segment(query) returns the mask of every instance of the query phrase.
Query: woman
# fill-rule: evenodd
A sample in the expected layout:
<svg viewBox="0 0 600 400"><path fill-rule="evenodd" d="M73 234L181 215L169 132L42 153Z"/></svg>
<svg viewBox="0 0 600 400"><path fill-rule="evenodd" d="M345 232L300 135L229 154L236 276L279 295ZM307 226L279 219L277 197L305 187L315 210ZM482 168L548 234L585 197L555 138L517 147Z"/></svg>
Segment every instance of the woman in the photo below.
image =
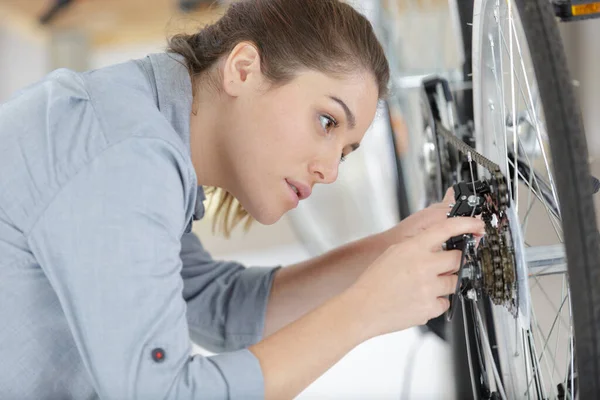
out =
<svg viewBox="0 0 600 400"><path fill-rule="evenodd" d="M460 253L439 251L443 242L453 235L482 232L483 224L471 218L446 220L447 203L430 207L391 229L303 263L285 268L251 268L212 260L190 229L193 220L203 217L203 186L222 188L225 208L270 225L309 195L314 184L335 182L340 161L356 149L375 114L379 99L385 95L389 72L387 62L367 20L339 0L248 0L235 3L218 22L194 34L173 37L168 52L81 74L59 69L0 107L0 319L0 399L271 399L292 398L358 344L370 338L424 323L448 309L446 295L454 291ZM190 339L220 354L212 357L191 356ZM231 210L233 197L243 208Z"/></svg>

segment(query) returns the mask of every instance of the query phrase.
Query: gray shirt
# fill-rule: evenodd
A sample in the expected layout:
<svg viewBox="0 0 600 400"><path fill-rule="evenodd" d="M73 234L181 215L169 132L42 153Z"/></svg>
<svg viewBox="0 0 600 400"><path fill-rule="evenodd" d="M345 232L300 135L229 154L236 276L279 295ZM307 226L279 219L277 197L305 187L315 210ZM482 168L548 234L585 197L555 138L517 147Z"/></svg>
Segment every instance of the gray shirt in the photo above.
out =
<svg viewBox="0 0 600 400"><path fill-rule="evenodd" d="M202 217L204 196L190 159L189 128L192 95L190 78L179 56L164 53L80 74L62 68L24 90L0 106L0 399L38 400L47 399L251 399L264 397L264 382L258 359L245 348L261 339L267 301L276 268L247 268L236 263L214 261L191 231L192 221ZM212 357L192 356L191 339L212 351L222 353Z"/></svg>

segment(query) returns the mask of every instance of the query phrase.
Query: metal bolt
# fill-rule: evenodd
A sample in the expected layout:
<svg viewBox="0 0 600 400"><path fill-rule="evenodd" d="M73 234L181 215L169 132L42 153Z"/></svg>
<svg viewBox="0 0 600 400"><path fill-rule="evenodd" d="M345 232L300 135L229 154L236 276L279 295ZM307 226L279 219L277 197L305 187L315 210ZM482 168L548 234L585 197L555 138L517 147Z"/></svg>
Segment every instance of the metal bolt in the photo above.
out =
<svg viewBox="0 0 600 400"><path fill-rule="evenodd" d="M477 295L475 290L473 289L471 289L467 291L466 295L469 300L475 300L477 299Z"/></svg>
<svg viewBox="0 0 600 400"><path fill-rule="evenodd" d="M468 197L468 205L472 207L474 207L478 205L479 203L479 199L476 195L472 195Z"/></svg>
<svg viewBox="0 0 600 400"><path fill-rule="evenodd" d="M472 269L469 267L466 266L461 269L460 279L471 279L472 275Z"/></svg>
<svg viewBox="0 0 600 400"><path fill-rule="evenodd" d="M467 200L467 196L465 195L464 194L461 198L461 200L464 200L462 201Z"/></svg>
<svg viewBox="0 0 600 400"><path fill-rule="evenodd" d="M450 203L449 206L449 208L452 208L456 205L454 203Z"/></svg>
<svg viewBox="0 0 600 400"><path fill-rule="evenodd" d="M447 250L447 244L445 241L442 245L442 250L445 251Z"/></svg>

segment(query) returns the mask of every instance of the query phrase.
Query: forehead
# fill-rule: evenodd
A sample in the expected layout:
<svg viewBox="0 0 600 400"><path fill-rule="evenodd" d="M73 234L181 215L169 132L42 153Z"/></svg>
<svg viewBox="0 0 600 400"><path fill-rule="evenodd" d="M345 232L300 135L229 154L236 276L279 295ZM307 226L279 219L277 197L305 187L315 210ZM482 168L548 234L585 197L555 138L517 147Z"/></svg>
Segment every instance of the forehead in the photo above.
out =
<svg viewBox="0 0 600 400"><path fill-rule="evenodd" d="M315 101L331 101L331 97L337 98L343 101L356 117L357 128L364 130L369 126L375 114L378 103L378 87L372 74L368 72L358 72L350 74L345 74L333 75L311 70L307 70L297 74L292 84L296 84L296 89L302 92L302 95L310 98Z"/></svg>

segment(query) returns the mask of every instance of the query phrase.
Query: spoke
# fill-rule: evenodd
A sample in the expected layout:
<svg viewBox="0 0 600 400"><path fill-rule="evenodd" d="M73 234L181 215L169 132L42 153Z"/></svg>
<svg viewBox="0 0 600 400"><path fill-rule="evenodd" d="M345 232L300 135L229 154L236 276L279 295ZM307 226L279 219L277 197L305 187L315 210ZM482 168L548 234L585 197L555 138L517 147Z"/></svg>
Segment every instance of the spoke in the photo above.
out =
<svg viewBox="0 0 600 400"><path fill-rule="evenodd" d="M555 203L555 207L550 208L546 200L542 198L544 194L534 191L537 197L545 208L551 223L555 226L555 221L553 218L553 216L560 221L560 215L558 214L558 203ZM528 155L519 139L519 143L521 146L531 173L531 177L535 183L537 188L541 188L541 186L531 162ZM533 187L530 182L529 187L533 192ZM557 234L561 242L563 241L561 236ZM514 163L512 168L515 168ZM556 209L557 211L553 211Z"/></svg>
<svg viewBox="0 0 600 400"><path fill-rule="evenodd" d="M550 168L545 148L544 148L541 134L538 123L539 120L533 106L534 104L526 69L524 65L523 58L519 42L517 39L516 42L524 78L527 91L532 109L530 111L537 137L540 148L550 181L550 183L555 202L557 205L559 204L556 189ZM516 114L513 114L513 127L516 127ZM512 70L512 75L514 75L514 64L512 64L513 72ZM502 40L505 41L504 35L502 35ZM509 1L509 11L511 4ZM511 46L512 44L512 35L511 36ZM520 82L519 85L521 88Z"/></svg>
<svg viewBox="0 0 600 400"><path fill-rule="evenodd" d="M518 347L518 340L519 324L518 324L515 319L515 351L514 356L517 357L519 356ZM518 299L519 294L518 289L516 294L517 296L516 302L518 305L519 301L519 297Z"/></svg>
<svg viewBox="0 0 600 400"><path fill-rule="evenodd" d="M534 113L532 116L535 124L535 130L537 135L545 165L547 170L550 183L552 190L554 196L555 204L559 205L559 201L556 188L549 165L548 158L546 154L546 151L542 143L542 138L540 130L538 124L538 119L535 113L535 109L533 109ZM519 59L521 60L521 66L524 76L526 86L527 90L532 106L533 106L533 100L528 79L527 72L525 68L523 57L521 50L520 44L518 40L516 40L516 43L519 55ZM513 23L513 32L516 38L516 32ZM559 211L560 214L560 208Z"/></svg>
<svg viewBox="0 0 600 400"><path fill-rule="evenodd" d="M519 87L519 91L524 102L528 112L531 120L533 119L533 116L537 116L537 114L533 112L536 103L533 100L530 90L529 93L530 94L529 98L531 102L530 104L523 90L521 81L517 74L515 77L517 81ZM500 31L500 38L506 49L506 40L502 31ZM527 73L521 58L521 65L523 72L524 76L527 77ZM534 123L539 124L542 122L537 117ZM546 132L545 126L542 131ZM518 41L517 42L518 48L520 48ZM528 90L529 88L528 82L527 84Z"/></svg>
<svg viewBox="0 0 600 400"><path fill-rule="evenodd" d="M526 380L527 382L531 382L530 377L530 372L533 368L530 368L530 357L531 355L528 348L526 347L525 332L523 329L521 332L521 336L523 347L523 353L525 356L525 364ZM528 399L532 398L530 397L529 383L528 386L526 393Z"/></svg>
<svg viewBox="0 0 600 400"><path fill-rule="evenodd" d="M530 214L534 204L535 204L535 199L532 199L532 195L531 197L532 192L533 191L529 190L528 197L528 207L526 213L524 217L523 228L523 237L527 237L527 231L529 219ZM532 180L534 175L532 174L531 173L530 179L528 185L531 189L532 185Z"/></svg>
<svg viewBox="0 0 600 400"><path fill-rule="evenodd" d="M496 382L497 387L503 400L508 400L502 383L500 377L492 352L487 335L480 312L477 306L472 308L474 308L476 312L477 322L479 326L484 347L491 361L493 374Z"/></svg>
<svg viewBox="0 0 600 400"><path fill-rule="evenodd" d="M526 357L526 376L528 384L527 385L527 389L525 394L527 395L528 399L530 399L531 387L532 382L533 384L534 378L532 374L530 378L530 372L533 372L533 365L531 365L531 349L529 345L529 337L526 330L522 331L523 341L523 347L524 353Z"/></svg>
<svg viewBox="0 0 600 400"><path fill-rule="evenodd" d="M560 315L560 314L554 305L549 296L543 287L540 283L538 277L533 277L536 281L536 286L539 286L540 289L547 301L552 310L556 315ZM565 321L561 314L560 318L561 324L562 324L568 329L570 328L571 324ZM534 288L533 286L532 289Z"/></svg>
<svg viewBox="0 0 600 400"><path fill-rule="evenodd" d="M545 156L545 149L541 141L541 135L539 132L540 126L540 121L537 115L534 111L535 107L529 86L526 70L522 62L521 61L523 73L526 79L526 84L528 91L531 104L527 100L522 87L521 81L516 74L515 77L519 86L521 96L524 102L530 117L529 120L532 121L532 125L536 130L536 137L543 155ZM549 169L546 157L544 157L546 170L551 181L551 191L557 205L556 209L558 210L558 203L555 185L553 183L553 175ZM530 167L533 170L532 164L527 153L522 145L520 137L518 135L517 138ZM506 48L506 39L501 31L501 38ZM513 130L516 129L516 122L513 123ZM534 175L534 179L538 185L537 179ZM512 120L516 121L516 115Z"/></svg>
<svg viewBox="0 0 600 400"><path fill-rule="evenodd" d="M544 347L540 356L538 357L536 348L535 347L535 343L532 343L533 347L532 351L533 351L536 363L533 367L538 369L534 369L534 373L536 372L541 373L539 366L539 362L544 358L544 364L549 377L551 377L552 389L554 391L553 377L555 372L557 372L556 359L556 350L553 354L550 349L547 349L548 343L557 321L557 319L560 315L560 310L556 315L549 333L545 338L545 336L535 314L535 310L532 304L531 312L532 318L532 324L537 328L537 332L541 343L544 343ZM538 383L535 374L530 379L527 375L528 382L527 389L527 394L529 395L534 378L536 381L536 387L539 389ZM547 357L544 357L546 350L547 350L549 355L553 358L553 368L550 368L548 364ZM561 311L566 301L567 297L565 296L561 305L560 309ZM537 376L538 380L542 378L542 376ZM545 388L544 382L541 382L542 386ZM549 373L551 369L553 373ZM544 395L542 398L546 398ZM551 305L553 304L549 301Z"/></svg>
<svg viewBox="0 0 600 400"><path fill-rule="evenodd" d="M534 114L535 115L532 110L535 108L535 102L533 102L533 96L531 96L531 102L530 104L528 100L523 89L521 81L518 76L515 76L516 79L519 87L519 91L524 102L528 112L529 112L530 120ZM507 43L506 45L506 40L502 31L499 33L501 34L500 38L506 49ZM526 75L526 73L524 70L524 75Z"/></svg>
<svg viewBox="0 0 600 400"><path fill-rule="evenodd" d="M480 368L482 373L481 374L482 386L486 388L491 388L489 381L489 374L487 370L485 357L487 356L481 351L483 344L482 346L481 332L474 326L474 334L478 351L476 353ZM475 313L473 310L478 306L474 301L469 304L471 310L471 314L474 315ZM476 325L476 321L472 322Z"/></svg>
<svg viewBox="0 0 600 400"><path fill-rule="evenodd" d="M553 359L555 359L555 354L551 353L548 347L549 340L559 318L563 307L567 300L567 296L565 296L562 302L558 312L554 319L549 332L545 338L543 332L536 319L536 324L539 330L539 333L543 340L543 347L542 352L540 356L540 361L542 357L543 358L546 351L548 348L548 352ZM547 361L547 357L545 360ZM556 364L555 367L556 369Z"/></svg>
<svg viewBox="0 0 600 400"><path fill-rule="evenodd" d="M561 313L564 306L568 297L568 295L563 298L559 311L557 312L549 332L545 339L541 340L544 342L544 348L540 357L540 360L544 355L547 347L551 336L557 321L559 317L562 323L564 323ZM552 382L554 382L554 374L558 372L556 362L556 348L553 354L548 348L548 353L552 357L553 361L552 375ZM539 331L539 335L543 337L544 335L532 308L532 314L536 324ZM571 333L569 336L572 343L572 325L568 324L565 324ZM573 365L573 358L567 360L567 371L569 371L569 360ZM567 387L568 373L564 381L565 388ZM559 333L557 335L555 347L558 348L558 338ZM560 325L559 323L558 333L560 330ZM548 299L549 303L552 304L552 302ZM563 295L564 293L564 284L563 286ZM547 364L547 356L545 360ZM554 311L556 309L552 306ZM547 295L544 290L544 294Z"/></svg>
<svg viewBox="0 0 600 400"><path fill-rule="evenodd" d="M477 197L477 192L476 188L474 175L473 170L473 163L472 156L471 152L468 152L467 155L470 170L471 180L473 188L473 195ZM471 212L471 217L473 217L477 208L478 207L473 207L472 214Z"/></svg>
<svg viewBox="0 0 600 400"><path fill-rule="evenodd" d="M572 350L571 342L569 340L569 351L567 352L566 373L563 383L565 390L565 394L570 398L572 398L568 390L569 377L570 373L570 368L571 362L570 362Z"/></svg>
<svg viewBox="0 0 600 400"><path fill-rule="evenodd" d="M544 357L545 352L547 347L548 339L551 335L552 329L548 335L548 337L544 337L543 329L542 330L534 310L533 303L531 309L531 315L537 329L538 334L541 343L545 343L541 353L538 357L537 348L535 345L535 340L533 344L534 346L534 351L538 365L538 367L542 359L544 359L544 365L549 378L551 375L551 370L548 363L547 357ZM542 378L544 378L540 370L540 377L542 386L544 389L544 393L546 387ZM548 350L549 355L553 357L555 356ZM555 319L553 326L556 322ZM545 394L543 398L546 398Z"/></svg>
<svg viewBox="0 0 600 400"><path fill-rule="evenodd" d="M535 380L538 392L538 398L546 399L543 382L541 369L539 363L542 359L538 356L535 344L535 340L530 328L526 332L529 346L532 353L533 365L533 371L532 380L528 384L528 392L534 379ZM531 319L532 323L538 328L538 336L544 337L541 333L541 329L538 323L534 311L532 304L531 311ZM549 373L549 368L546 361L546 368Z"/></svg>
<svg viewBox="0 0 600 400"><path fill-rule="evenodd" d="M548 216L558 238L561 243L563 240L561 233L559 233L559 228L556 224L556 222L552 215L554 215L552 211L548 206L542 197L542 195L536 191L533 187L529 186L526 184L533 193L544 206L548 214ZM523 182L527 181L525 177L519 171L518 174L521 178ZM518 169L511 160L509 161L515 170L519 170Z"/></svg>
<svg viewBox="0 0 600 400"><path fill-rule="evenodd" d="M519 171L519 175L523 181L523 182L530 190L535 196L542 204L548 216L548 218L553 226L557 234L558 239L562 244L563 240L562 235L558 233L559 229L562 233L562 228L556 225L561 223L560 217L558 214L558 207L552 207L548 205L547 201L544 197L543 193L541 193L532 186L531 181L527 182L524 176ZM542 188L538 180L537 175L534 170L530 175L535 183L537 188ZM514 164L511 160L511 165L515 168ZM528 158L527 154L526 156L527 160Z"/></svg>
<svg viewBox="0 0 600 400"><path fill-rule="evenodd" d="M512 180L508 171L508 143L506 140L506 104L504 104L504 64L502 56L502 43L497 43L500 47L499 56L500 54L500 96L502 107L502 121L501 126L503 127L504 135L503 134L504 140L503 144L504 152L504 162L506 165L506 178L508 181L508 189L510 193L510 198L514 200L513 191L513 185L511 184ZM496 0L496 20L498 23L498 35L502 37L502 24L500 20L500 11L499 2ZM496 67L496 54L492 49L492 54L494 62L494 72ZM498 78L495 73L496 86L498 86Z"/></svg>
<svg viewBox="0 0 600 400"><path fill-rule="evenodd" d="M498 74L496 68L495 46L494 43L493 38L489 37L490 43L491 51L493 62L492 70L496 87L497 94L503 99L503 90L500 85L498 81ZM496 151L498 155L499 164L503 157L500 150L501 146L503 148L507 147L505 142L500 143L498 139L498 134L496 128L497 123L496 118L492 118L493 124L493 129L495 145ZM504 120L506 112L504 103L502 102L501 106L501 110L502 120ZM512 190L510 176L507 176L507 182L509 190ZM489 106L491 111L495 112L494 104L490 102ZM502 78L502 62L500 62L500 74ZM505 150L504 158L506 161L507 155ZM508 164L506 164L506 168L508 169Z"/></svg>
<svg viewBox="0 0 600 400"><path fill-rule="evenodd" d="M558 326L555 344L554 351L554 361L555 367L557 361L556 356L558 353L558 345L561 329L561 328L563 324L562 323L558 325ZM564 291L565 287L566 277L564 274L562 278L561 291L561 299L564 295ZM551 379L551 382L554 382L554 368Z"/></svg>
<svg viewBox="0 0 600 400"><path fill-rule="evenodd" d="M560 214L558 208L558 204L553 202L554 200L552 193L552 188L546 182L542 177L538 177L538 174L532 164L528 154L523 146L519 138L519 145L525 156L526 163L523 159L516 158L517 164L521 163L525 164L525 166L529 171L529 179L534 181L529 185L533 187L534 182L536 187L543 196L545 200L545 204L549 205L551 207L552 213L556 218L560 220ZM514 167L514 161L510 160L513 164Z"/></svg>
<svg viewBox="0 0 600 400"><path fill-rule="evenodd" d="M557 231L560 229L556 225L556 220L552 217L556 217L552 209L548 206L540 193L532 187L527 184L525 178L519 170L518 174L521 178L524 183L536 197L544 206L548 214L548 216L554 228L558 238L562 242L563 242L561 234ZM514 164L512 160L509 160L510 164L513 168L517 169Z"/></svg>
<svg viewBox="0 0 600 400"><path fill-rule="evenodd" d="M465 338L468 361L470 376L474 378L474 374L471 355L470 343L467 325L466 323L463 323L465 334ZM476 399L478 391L476 387L475 379L471 379L472 393ZM461 295L460 302L461 300L462 314L465 319L466 313L464 299Z"/></svg>
<svg viewBox="0 0 600 400"><path fill-rule="evenodd" d="M573 398L569 392L568 391L564 394L566 395L566 400L573 400Z"/></svg>
<svg viewBox="0 0 600 400"><path fill-rule="evenodd" d="M560 217L558 209L558 204L555 204L550 186L546 182L542 177L538 177L538 174L533 167L528 155L520 140L519 144L525 157L526 162L521 158L516 158L516 162L519 169L525 169L529 175L529 181L534 180L529 184L532 188L534 182L537 189L541 196L543 196L547 205L551 208L552 214L556 216L560 221ZM514 166L515 161L511 160L512 165ZM522 177L524 172L519 171Z"/></svg>
<svg viewBox="0 0 600 400"><path fill-rule="evenodd" d="M541 372L537 358L537 354L535 349L534 340L532 336L530 329L526 330L527 343L529 347L529 351L533 354L531 354L533 362L532 369L533 374L531 380L528 384L527 389L527 393L529 393L532 383L535 381L536 386L538 394L538 398L545 398L540 377Z"/></svg>
<svg viewBox="0 0 600 400"><path fill-rule="evenodd" d="M515 74L514 61L513 42L515 38L516 32L514 32L514 24L512 10L512 2L508 1L508 11L509 21L508 19L509 27L510 48L511 80L511 100L512 104L513 134L513 145L515 157L517 157L517 143L518 145L517 137L516 120L517 116L516 111L515 86ZM515 182L514 189L514 198L516 214L518 215L518 187L517 168L515 168L513 182ZM506 140L507 144L508 140Z"/></svg>
<svg viewBox="0 0 600 400"><path fill-rule="evenodd" d="M575 368L574 359L574 350L575 352L574 345L573 327L571 324L570 329L569 339L570 343L570 350L571 357L570 362L571 369L570 367L571 387L571 398L574 398L574 392L575 388L574 383ZM569 301L569 318L572 322L572 311L571 292L569 287L567 290Z"/></svg>

